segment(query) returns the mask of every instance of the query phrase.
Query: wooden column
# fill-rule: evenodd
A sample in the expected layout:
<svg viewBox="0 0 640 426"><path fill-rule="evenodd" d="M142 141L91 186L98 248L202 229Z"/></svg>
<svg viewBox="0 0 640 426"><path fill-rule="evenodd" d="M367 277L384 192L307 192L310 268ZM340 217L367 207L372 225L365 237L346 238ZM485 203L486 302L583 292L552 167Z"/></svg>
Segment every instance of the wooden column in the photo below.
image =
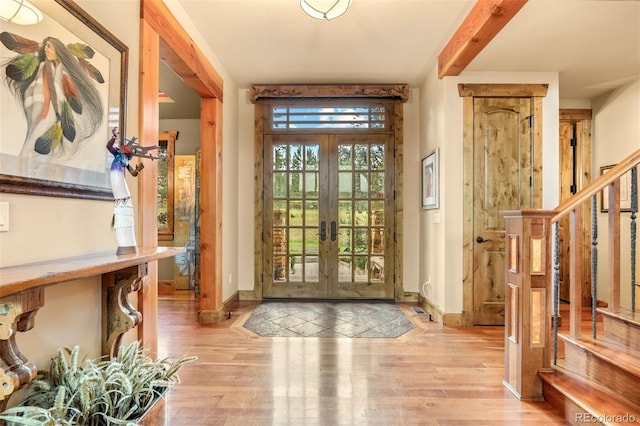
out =
<svg viewBox="0 0 640 426"><path fill-rule="evenodd" d="M550 339L552 306L551 273L551 219L554 215L554 211L532 210L501 212L505 219L505 375L503 384L520 399L543 400L542 385L537 372L550 369Z"/></svg>
<svg viewBox="0 0 640 426"><path fill-rule="evenodd" d="M216 98L201 98L201 135L202 139L201 150L201 234L208 237L201 240L201 280L199 322L206 323L215 323L224 318L222 294L222 266L221 262L222 240L222 102Z"/></svg>

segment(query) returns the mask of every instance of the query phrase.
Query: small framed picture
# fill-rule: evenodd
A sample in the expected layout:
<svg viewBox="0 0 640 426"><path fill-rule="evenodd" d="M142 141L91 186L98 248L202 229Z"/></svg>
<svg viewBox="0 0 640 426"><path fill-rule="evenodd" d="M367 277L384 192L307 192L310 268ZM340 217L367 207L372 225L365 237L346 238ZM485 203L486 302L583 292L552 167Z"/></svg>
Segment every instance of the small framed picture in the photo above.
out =
<svg viewBox="0 0 640 426"><path fill-rule="evenodd" d="M432 151L423 158L421 162L422 180L422 209L437 209L439 206L439 181L438 158L438 149Z"/></svg>
<svg viewBox="0 0 640 426"><path fill-rule="evenodd" d="M620 212L631 212L631 172L629 171L620 177ZM605 213L609 212L608 197L608 188L604 188L600 193L600 212ZM615 166L615 165L600 166L600 174L603 175Z"/></svg>

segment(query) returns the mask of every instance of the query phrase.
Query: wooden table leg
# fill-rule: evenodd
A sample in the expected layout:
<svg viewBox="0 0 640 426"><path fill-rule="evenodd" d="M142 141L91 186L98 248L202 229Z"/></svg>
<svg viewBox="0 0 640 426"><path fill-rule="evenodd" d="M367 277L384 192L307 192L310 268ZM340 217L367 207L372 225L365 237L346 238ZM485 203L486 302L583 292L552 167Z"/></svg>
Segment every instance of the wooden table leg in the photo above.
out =
<svg viewBox="0 0 640 426"><path fill-rule="evenodd" d="M128 298L129 294L140 290L147 279L147 262L139 265L102 275L102 354L110 359L116 355L121 344L122 336L142 321L142 315L131 303Z"/></svg>

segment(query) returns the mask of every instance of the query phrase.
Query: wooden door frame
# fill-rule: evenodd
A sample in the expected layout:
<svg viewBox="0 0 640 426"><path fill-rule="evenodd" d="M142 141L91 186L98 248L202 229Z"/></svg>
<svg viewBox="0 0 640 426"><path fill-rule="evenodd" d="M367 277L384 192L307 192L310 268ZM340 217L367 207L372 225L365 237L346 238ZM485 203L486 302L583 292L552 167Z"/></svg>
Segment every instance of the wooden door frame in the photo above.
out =
<svg viewBox="0 0 640 426"><path fill-rule="evenodd" d="M374 98L395 100L396 102L390 124L395 138L395 173L394 177L395 193L395 248L394 259L395 263L394 288L396 301L414 301L411 295L404 292L402 267L403 217L403 139L404 135L403 124L403 103L407 102L409 97L409 88L408 84L382 85L371 85L255 85L250 88L250 99L255 105L254 130L254 159L255 171L254 180L255 184L254 201L254 291L241 291L240 298L247 300L262 300L263 284L263 208L264 169L263 158L263 138L265 133L266 119L269 115L268 104L270 100L281 98L292 99L345 98Z"/></svg>
<svg viewBox="0 0 640 426"><path fill-rule="evenodd" d="M576 170L576 179L577 191L579 191L592 181L592 169L591 165L592 153L591 124L592 125L592 109L559 109L559 122L575 123L580 126L581 132L577 135L576 158L579 161L575 164ZM590 202L585 207L583 214L583 247L584 257L589 259L591 251L591 207ZM583 262L582 268L582 306L586 307L591 305L591 266L590 262ZM563 170L560 170L559 181L559 194L562 194L562 187L563 183L562 174ZM562 147L559 145L559 158L562 158ZM565 232L565 238L568 237L568 228ZM564 201L561 197L559 203Z"/></svg>
<svg viewBox="0 0 640 426"><path fill-rule="evenodd" d="M533 146L534 152L533 159L533 208L542 208L542 98L546 96L548 88L548 84L458 84L459 95L463 98L463 248L463 307L461 325L470 326L474 324L473 285L473 249L474 245L473 210L473 174L474 110L473 105L474 97L528 97L532 99L533 113Z"/></svg>
<svg viewBox="0 0 640 426"><path fill-rule="evenodd" d="M201 276L200 309L198 315L199 322L218 322L223 318L221 257L222 237L222 108L223 80L169 10L162 0L141 0L139 103L139 139L145 145L155 145L159 135L159 112L158 99L159 77L159 64L160 58L201 97L201 128L200 145L203 165L201 179ZM150 163L138 180L138 191L141 246L157 247L157 163ZM157 263L153 263L149 276L149 287L142 298L140 309L143 319L139 337L143 342L144 347L153 353L157 352Z"/></svg>

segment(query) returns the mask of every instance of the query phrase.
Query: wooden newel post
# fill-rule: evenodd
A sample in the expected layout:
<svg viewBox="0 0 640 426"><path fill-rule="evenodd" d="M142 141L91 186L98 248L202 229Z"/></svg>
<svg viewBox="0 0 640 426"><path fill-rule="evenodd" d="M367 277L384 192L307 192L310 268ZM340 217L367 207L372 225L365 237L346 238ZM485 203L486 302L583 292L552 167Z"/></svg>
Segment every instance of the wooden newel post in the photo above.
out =
<svg viewBox="0 0 640 426"><path fill-rule="evenodd" d="M543 400L542 385L537 373L542 370L550 370L550 335L552 314L551 293L551 219L555 213L551 211L537 210L501 211L505 219L505 374L503 384L520 399Z"/></svg>

